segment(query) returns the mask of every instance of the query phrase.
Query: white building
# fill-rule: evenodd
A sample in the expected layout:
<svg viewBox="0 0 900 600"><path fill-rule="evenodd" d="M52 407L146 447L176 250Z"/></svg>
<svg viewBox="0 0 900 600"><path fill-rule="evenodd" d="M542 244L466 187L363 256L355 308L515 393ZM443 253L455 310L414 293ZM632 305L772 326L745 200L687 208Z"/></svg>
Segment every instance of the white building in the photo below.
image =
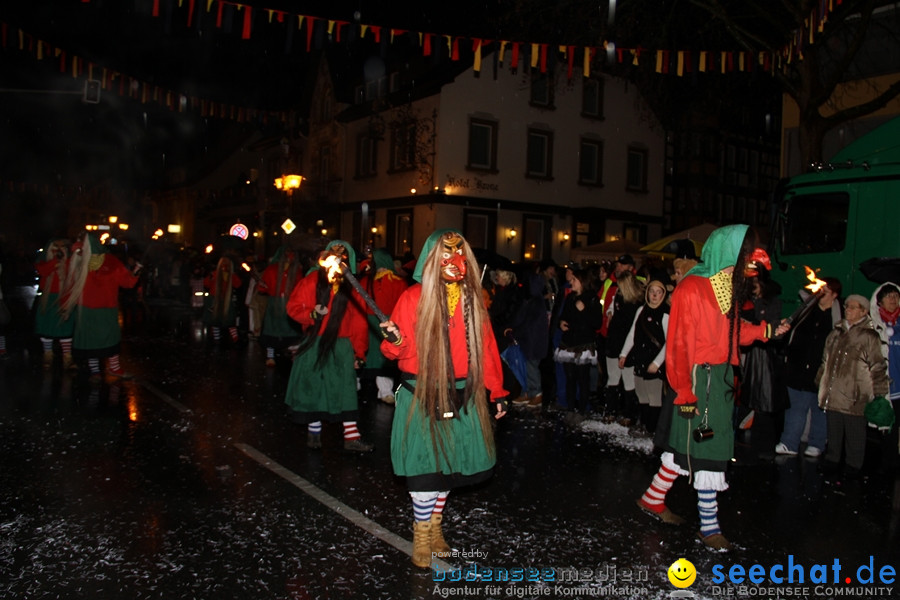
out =
<svg viewBox="0 0 900 600"><path fill-rule="evenodd" d="M304 157L304 196L330 209L340 226L335 234L360 247L369 244L386 247L398 257L408 253L418 254L426 237L436 228L459 227L474 247L484 247L516 261L550 259L565 263L573 245L585 245L622 238L646 242L661 236L663 193L664 132L634 86L623 80L600 74L586 80L579 72L568 82L564 65L549 67L547 76L521 64L517 72L488 60L477 77L472 67L424 71L413 75L411 70L390 72L377 60L366 62L367 81L342 84L353 77L322 60L312 97L307 151Z"/></svg>

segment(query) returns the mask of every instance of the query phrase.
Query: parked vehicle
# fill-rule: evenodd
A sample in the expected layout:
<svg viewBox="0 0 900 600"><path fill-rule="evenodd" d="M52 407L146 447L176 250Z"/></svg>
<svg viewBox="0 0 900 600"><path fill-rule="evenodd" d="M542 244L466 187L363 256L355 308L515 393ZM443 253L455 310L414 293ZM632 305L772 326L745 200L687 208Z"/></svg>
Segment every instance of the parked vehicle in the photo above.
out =
<svg viewBox="0 0 900 600"><path fill-rule="evenodd" d="M895 118L850 144L826 163L819 165L815 171L795 176L784 182L776 194L776 211L769 251L773 266L772 277L782 286L785 316L799 304L798 291L808 283L805 265L819 274L841 279L845 293L858 293L868 296L875 290L877 280L885 280L894 276L882 267L900 263L900 205L900 118ZM882 272L873 278L873 265L878 266Z"/></svg>

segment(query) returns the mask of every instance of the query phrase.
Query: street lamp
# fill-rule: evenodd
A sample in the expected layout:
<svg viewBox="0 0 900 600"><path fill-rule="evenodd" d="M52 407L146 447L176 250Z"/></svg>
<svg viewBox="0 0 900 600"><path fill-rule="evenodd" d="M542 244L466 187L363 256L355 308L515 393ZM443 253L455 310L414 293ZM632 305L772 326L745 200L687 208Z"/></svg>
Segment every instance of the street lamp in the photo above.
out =
<svg viewBox="0 0 900 600"><path fill-rule="evenodd" d="M292 197L294 190L299 189L304 176L292 174L283 174L282 176L275 179L274 184L277 189L286 192L288 197L288 217L292 212Z"/></svg>
<svg viewBox="0 0 900 600"><path fill-rule="evenodd" d="M288 195L292 194L294 190L299 189L301 183L304 178L300 175L286 174L279 177L274 180L275 187L280 190L286 191Z"/></svg>

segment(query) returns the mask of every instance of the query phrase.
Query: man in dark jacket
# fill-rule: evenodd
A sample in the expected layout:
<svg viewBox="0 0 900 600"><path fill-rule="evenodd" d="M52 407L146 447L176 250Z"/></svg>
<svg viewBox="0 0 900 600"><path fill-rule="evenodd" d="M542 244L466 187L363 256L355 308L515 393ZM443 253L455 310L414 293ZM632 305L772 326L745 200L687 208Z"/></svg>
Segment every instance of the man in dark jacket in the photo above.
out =
<svg viewBox="0 0 900 600"><path fill-rule="evenodd" d="M826 415L818 406L816 375L821 363L826 338L842 318L839 297L843 288L840 281L831 277L822 279L827 283L819 293L818 302L809 309L794 326L791 332L786 350L785 377L790 404L784 415L784 426L780 441L774 448L777 455L796 455L800 449L801 437L809 417L809 430L807 446L804 455L817 458L824 451L826 443Z"/></svg>

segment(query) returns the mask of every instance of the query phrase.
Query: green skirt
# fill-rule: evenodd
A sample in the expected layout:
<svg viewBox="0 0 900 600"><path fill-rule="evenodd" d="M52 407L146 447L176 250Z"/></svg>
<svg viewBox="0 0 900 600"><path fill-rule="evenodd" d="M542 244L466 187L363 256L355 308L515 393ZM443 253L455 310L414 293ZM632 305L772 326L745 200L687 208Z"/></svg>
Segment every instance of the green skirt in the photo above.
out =
<svg viewBox="0 0 900 600"><path fill-rule="evenodd" d="M65 339L73 336L75 322L74 317L64 321L60 316L59 293L48 293L46 303L42 306L40 297L36 298L34 307L35 313L35 332L39 337L48 338Z"/></svg>
<svg viewBox="0 0 900 600"><path fill-rule="evenodd" d="M332 352L325 359L321 365L316 365L320 340L318 337L313 344L294 359L288 384L285 401L287 405L292 419L299 423L310 423L320 421L354 421L358 419L357 379L354 364L355 359L351 342L346 338L338 338Z"/></svg>
<svg viewBox="0 0 900 600"><path fill-rule="evenodd" d="M734 443L734 433L732 419L734 404L733 369L730 364L711 365L709 370L700 365L695 365L693 371L693 391L698 399L697 407L700 414L689 420L679 416L675 410L671 417L671 427L669 441L677 464L687 470L724 471L733 457ZM711 438L698 442L693 439L693 432L704 422L704 413L708 414L706 422L715 434ZM710 388L707 394L707 380Z"/></svg>
<svg viewBox="0 0 900 600"><path fill-rule="evenodd" d="M118 319L119 313L118 308L87 308L79 305L75 310L71 318L75 320L73 343L73 351L76 358L83 358L108 357L119 353L121 338L121 333Z"/></svg>
<svg viewBox="0 0 900 600"><path fill-rule="evenodd" d="M368 315L369 342L368 351L366 357L366 369L383 369L389 362L380 350L381 343L384 339L378 318L374 315Z"/></svg>
<svg viewBox="0 0 900 600"><path fill-rule="evenodd" d="M413 401L413 392L404 385L397 391L391 438L391 455L394 473L407 478L407 486L410 491L443 491L466 485L471 485L488 479L496 462L493 441L490 448L486 447L478 414L472 405L460 411L457 417L436 422L437 434L442 442L436 456L429 425L431 421ZM457 387L464 386L465 381L457 383Z"/></svg>

